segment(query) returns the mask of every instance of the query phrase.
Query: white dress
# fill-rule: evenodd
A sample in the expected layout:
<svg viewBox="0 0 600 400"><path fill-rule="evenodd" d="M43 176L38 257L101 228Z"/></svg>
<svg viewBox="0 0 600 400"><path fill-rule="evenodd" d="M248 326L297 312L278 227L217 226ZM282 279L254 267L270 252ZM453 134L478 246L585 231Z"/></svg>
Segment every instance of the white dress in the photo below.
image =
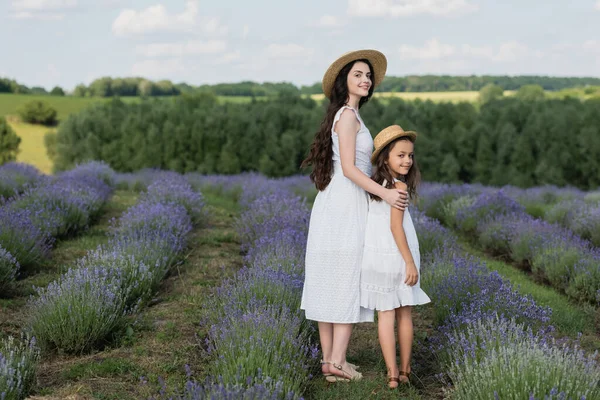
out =
<svg viewBox="0 0 600 400"><path fill-rule="evenodd" d="M390 220L391 206L384 201L378 201L370 200L366 231L361 273L361 306L381 311L392 310L399 307L425 304L431 301L427 295L420 287L420 273L418 283L412 287L404 283L406 271L406 264L394 239L390 226ZM418 238L408 209L404 211L403 225L409 248L416 265L417 270L420 271L420 256Z"/></svg>
<svg viewBox="0 0 600 400"><path fill-rule="evenodd" d="M345 109L352 109L361 125L356 137L356 146L355 165L369 177L371 173L371 164L370 159L373 148L373 138L356 110L344 105L335 116L331 132L333 143L333 154L334 168L331 181L325 189L317 194L312 209L308 235L305 262L305 279L302 296L301 309L305 310L306 319L323 322L338 323L372 322L374 318L374 311L360 307L360 274L365 230L368 208L368 197L365 191L343 175L341 167L338 134L332 129Z"/></svg>

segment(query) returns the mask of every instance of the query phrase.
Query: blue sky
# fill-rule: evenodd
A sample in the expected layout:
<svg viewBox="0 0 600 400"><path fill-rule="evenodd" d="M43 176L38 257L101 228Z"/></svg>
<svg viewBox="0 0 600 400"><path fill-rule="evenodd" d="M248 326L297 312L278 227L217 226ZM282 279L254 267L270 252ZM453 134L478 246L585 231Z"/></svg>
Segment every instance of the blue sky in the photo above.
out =
<svg viewBox="0 0 600 400"><path fill-rule="evenodd" d="M600 0L578 0L569 2L554 0L322 0L237 0L0 0L0 40L3 55L0 59L0 76L13 78L29 86L43 86L48 89L57 84L71 91L79 82L89 84L93 79L103 76L137 76L198 84L252 80L260 82L288 81L298 85L319 82L329 63L344 51L362 48L373 48L383 51L388 58L388 75L427 74L467 75L472 74L533 74L563 76L600 76Z"/></svg>

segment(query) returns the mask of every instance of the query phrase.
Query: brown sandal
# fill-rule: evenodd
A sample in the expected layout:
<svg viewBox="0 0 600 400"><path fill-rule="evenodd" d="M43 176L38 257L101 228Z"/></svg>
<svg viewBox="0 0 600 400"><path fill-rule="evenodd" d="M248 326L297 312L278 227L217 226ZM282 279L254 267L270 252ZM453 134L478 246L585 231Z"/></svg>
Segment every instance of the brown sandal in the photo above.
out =
<svg viewBox="0 0 600 400"><path fill-rule="evenodd" d="M388 387L391 389L397 389L399 386L401 381L400 380L398 375L398 377L392 376L388 376L387 379ZM394 382L398 384L394 386L391 386L391 383Z"/></svg>
<svg viewBox="0 0 600 400"><path fill-rule="evenodd" d="M410 380L411 372L399 371L398 379L398 381L403 384L410 384ZM402 380L399 379L400 377L401 376L406 377L407 379L406 381Z"/></svg>

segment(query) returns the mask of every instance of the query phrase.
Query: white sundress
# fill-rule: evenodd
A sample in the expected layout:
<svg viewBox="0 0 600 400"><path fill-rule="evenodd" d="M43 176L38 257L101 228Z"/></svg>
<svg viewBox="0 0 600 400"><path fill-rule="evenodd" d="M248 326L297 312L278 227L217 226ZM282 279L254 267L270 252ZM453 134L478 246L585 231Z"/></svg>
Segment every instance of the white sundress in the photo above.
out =
<svg viewBox="0 0 600 400"><path fill-rule="evenodd" d="M378 201L370 200L365 237L361 274L361 307L382 311L391 310L403 306L410 306L426 304L432 301L420 287L420 272L418 282L413 287L404 283L406 274L406 264L397 246L390 228L390 222L391 206L384 201ZM418 238L408 208L404 212L403 225L409 248L418 271L420 271L420 256Z"/></svg>
<svg viewBox="0 0 600 400"><path fill-rule="evenodd" d="M368 208L368 197L365 191L343 175L341 167L338 134L332 129L345 109L351 109L355 114L361 125L356 137L356 146L355 165L369 177L371 173L371 164L370 159L373 148L373 138L356 110L344 105L335 116L331 132L333 143L333 155L334 167L331 181L325 189L317 194L312 208L308 236L305 261L305 277L301 305L307 319L323 322L340 323L372 322L374 318L374 311L360 307L360 270Z"/></svg>

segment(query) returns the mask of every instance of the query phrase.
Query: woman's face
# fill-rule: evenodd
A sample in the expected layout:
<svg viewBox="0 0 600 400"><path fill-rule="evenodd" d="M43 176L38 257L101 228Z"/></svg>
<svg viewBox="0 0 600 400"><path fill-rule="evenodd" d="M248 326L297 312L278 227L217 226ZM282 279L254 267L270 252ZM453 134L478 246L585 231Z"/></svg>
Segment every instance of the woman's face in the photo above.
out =
<svg viewBox="0 0 600 400"><path fill-rule="evenodd" d="M370 88L372 84L371 79L371 71L369 67L366 63L359 61L355 62L350 71L347 79L348 91L350 96L354 95L360 98L368 96Z"/></svg>

